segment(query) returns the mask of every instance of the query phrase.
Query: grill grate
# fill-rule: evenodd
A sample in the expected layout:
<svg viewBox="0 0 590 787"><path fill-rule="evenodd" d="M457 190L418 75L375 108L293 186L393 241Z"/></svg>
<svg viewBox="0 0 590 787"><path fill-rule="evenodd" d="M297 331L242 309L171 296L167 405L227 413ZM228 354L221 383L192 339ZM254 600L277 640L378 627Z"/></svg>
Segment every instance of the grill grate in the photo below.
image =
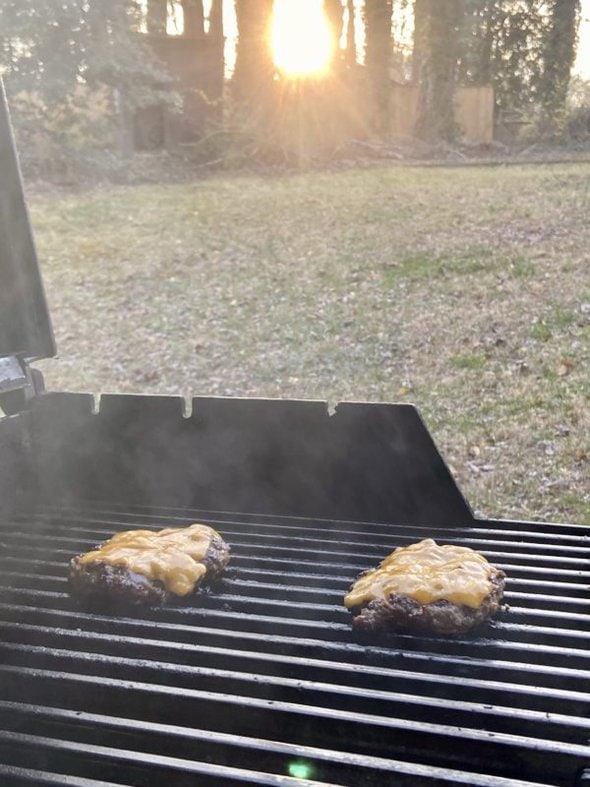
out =
<svg viewBox="0 0 590 787"><path fill-rule="evenodd" d="M0 774L12 784L149 785L164 777L176 784L467 784L472 785L573 784L590 762L588 707L590 653L588 648L587 563L581 527L485 521L466 528L422 528L321 520L164 510L160 514L99 508L55 510L7 523L1 532L0 671ZM341 598L357 572L374 565L393 548L428 536L473 547L507 571L509 611L475 637L454 639L405 636L360 641L353 633ZM219 589L177 607L137 610L120 618L78 608L67 592L65 570L69 558L122 529L184 524L202 520L215 526L232 546L232 560Z"/></svg>

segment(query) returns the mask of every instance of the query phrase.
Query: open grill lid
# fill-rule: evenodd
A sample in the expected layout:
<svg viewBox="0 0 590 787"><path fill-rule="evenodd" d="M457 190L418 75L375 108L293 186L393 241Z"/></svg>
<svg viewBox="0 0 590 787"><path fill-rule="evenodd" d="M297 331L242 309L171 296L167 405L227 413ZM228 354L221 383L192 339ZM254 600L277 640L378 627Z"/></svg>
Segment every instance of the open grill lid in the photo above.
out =
<svg viewBox="0 0 590 787"><path fill-rule="evenodd" d="M22 388L27 384L26 371L20 365L19 360L29 360L52 357L56 351L50 319L41 278L21 179L3 84L0 79L0 394Z"/></svg>

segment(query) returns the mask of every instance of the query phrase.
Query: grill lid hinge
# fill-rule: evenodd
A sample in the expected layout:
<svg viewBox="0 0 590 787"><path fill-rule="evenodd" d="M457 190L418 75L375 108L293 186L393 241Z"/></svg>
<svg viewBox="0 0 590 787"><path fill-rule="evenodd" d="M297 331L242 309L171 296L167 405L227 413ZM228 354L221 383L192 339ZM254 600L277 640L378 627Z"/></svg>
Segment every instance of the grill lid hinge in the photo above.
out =
<svg viewBox="0 0 590 787"><path fill-rule="evenodd" d="M37 395L44 391L44 382L41 372L30 367L27 360L12 356L0 357L0 408L8 415L15 414L26 408L29 402Z"/></svg>

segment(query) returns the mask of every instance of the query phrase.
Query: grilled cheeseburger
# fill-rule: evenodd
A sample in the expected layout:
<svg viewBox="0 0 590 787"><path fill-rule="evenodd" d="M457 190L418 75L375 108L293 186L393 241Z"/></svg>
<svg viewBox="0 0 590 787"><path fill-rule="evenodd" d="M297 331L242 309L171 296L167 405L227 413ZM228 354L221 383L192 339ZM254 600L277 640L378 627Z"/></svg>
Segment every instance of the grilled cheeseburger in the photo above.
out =
<svg viewBox="0 0 590 787"><path fill-rule="evenodd" d="M398 548L382 561L378 568L364 572L351 587L343 602L353 614L353 627L358 630L375 631L412 631L442 634L461 634L489 620L500 609L505 583L505 573L489 564L483 556L468 548L451 545L439 545L431 538L405 547Z"/></svg>
<svg viewBox="0 0 590 787"><path fill-rule="evenodd" d="M187 596L195 591L202 583L216 578L228 563L230 555L230 548L213 528L202 524L193 524L187 527L164 529L159 531L135 530L120 532L94 549L71 560L69 574L70 589L75 595L109 598L137 604L162 604L174 598Z"/></svg>

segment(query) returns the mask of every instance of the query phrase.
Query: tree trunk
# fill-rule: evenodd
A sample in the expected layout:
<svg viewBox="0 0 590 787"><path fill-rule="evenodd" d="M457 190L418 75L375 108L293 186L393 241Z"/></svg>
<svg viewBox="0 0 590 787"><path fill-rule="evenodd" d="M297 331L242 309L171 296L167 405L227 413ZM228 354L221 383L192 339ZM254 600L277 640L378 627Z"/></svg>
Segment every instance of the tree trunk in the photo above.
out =
<svg viewBox="0 0 590 787"><path fill-rule="evenodd" d="M235 97L237 101L253 110L267 108L272 94L274 67L270 37L270 29L272 14L273 0L235 0L235 7L238 30L238 37L235 68L232 84Z"/></svg>
<svg viewBox="0 0 590 787"><path fill-rule="evenodd" d="M200 38L204 37L204 17L203 0L183 0L182 5L184 17L184 33L187 37Z"/></svg>
<svg viewBox="0 0 590 787"><path fill-rule="evenodd" d="M413 42L412 65L412 81L419 84L422 73L422 68L425 56L425 52L428 44L427 39L427 33L429 21L429 16L430 4L429 0L414 0L414 27Z"/></svg>
<svg viewBox="0 0 590 787"><path fill-rule="evenodd" d="M332 54L329 69L331 72L336 68L340 60L340 42L342 37L343 27L343 8L341 0L323 0L323 4L324 14L329 27L332 40Z"/></svg>
<svg viewBox="0 0 590 787"><path fill-rule="evenodd" d="M215 38L224 38L223 15L223 0L212 0L211 5L209 19L209 35Z"/></svg>
<svg viewBox="0 0 590 787"><path fill-rule="evenodd" d="M167 30L167 0L149 0L147 7L147 27L148 33L154 34L165 35Z"/></svg>
<svg viewBox="0 0 590 787"><path fill-rule="evenodd" d="M501 7L506 5L506 0L466 0L466 7L461 56L462 78L472 84L484 85L493 82L493 68L494 46L496 42L495 34L501 12Z"/></svg>
<svg viewBox="0 0 590 787"><path fill-rule="evenodd" d="M357 58L355 32L356 27L355 22L355 13L354 0L347 0L347 7L348 17L346 39L346 65L350 68L355 66L357 62Z"/></svg>
<svg viewBox="0 0 590 787"><path fill-rule="evenodd" d="M428 4L424 41L425 48L422 66L418 117L415 126L415 135L430 142L445 140L450 142L456 135L457 131L454 118L454 100L457 70L460 47L460 28L464 12L463 0L425 0Z"/></svg>
<svg viewBox="0 0 590 787"><path fill-rule="evenodd" d="M377 134L386 134L389 129L389 115L391 87L389 70L392 53L392 0L365 0L365 18L366 54L365 58L371 103L371 126Z"/></svg>
<svg viewBox="0 0 590 787"><path fill-rule="evenodd" d="M484 6L483 34L481 38L479 64L478 82L483 85L491 84L493 81L493 69L494 33L494 25L497 13L497 0L491 0Z"/></svg>
<svg viewBox="0 0 590 787"><path fill-rule="evenodd" d="M211 98L217 101L222 98L225 78L225 59L224 54L225 42L223 22L223 0L212 0L209 18L209 29L208 34L211 57Z"/></svg>
<svg viewBox="0 0 590 787"><path fill-rule="evenodd" d="M543 53L544 66L539 94L543 112L542 131L546 136L558 136L563 129L567 96L572 66L575 60L580 6L579 0L553 0L552 4L549 29L544 42Z"/></svg>

